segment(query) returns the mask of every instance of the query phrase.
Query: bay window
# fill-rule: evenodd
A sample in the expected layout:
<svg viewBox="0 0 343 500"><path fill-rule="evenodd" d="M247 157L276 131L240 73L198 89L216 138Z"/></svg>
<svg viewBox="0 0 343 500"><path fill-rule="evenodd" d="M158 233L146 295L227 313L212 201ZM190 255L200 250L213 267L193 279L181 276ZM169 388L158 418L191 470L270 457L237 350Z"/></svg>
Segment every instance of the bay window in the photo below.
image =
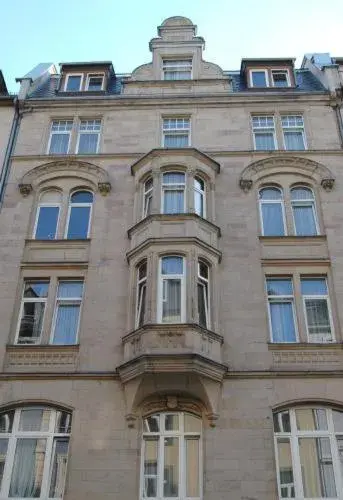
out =
<svg viewBox="0 0 343 500"><path fill-rule="evenodd" d="M135 328L138 328L144 325L145 319L146 299L147 277L147 264L145 260L144 262L139 265L137 269L137 284L136 305L136 309Z"/></svg>
<svg viewBox="0 0 343 500"><path fill-rule="evenodd" d="M1 469L0 478L1 482L0 493L1 498L24 498L59 499L63 497L67 470L68 453L71 424L71 414L67 412L44 407L31 406L0 413L0 460Z"/></svg>
<svg viewBox="0 0 343 500"><path fill-rule="evenodd" d="M198 261L198 276L197 283L198 301L198 305L199 325L205 328L209 328L210 324L209 295L209 267L204 261Z"/></svg>
<svg viewBox="0 0 343 500"><path fill-rule="evenodd" d="M201 482L202 472L201 468L202 458L201 447L202 423L199 418L191 414L180 412L178 413L163 413L150 415L144 419L143 426L141 474L141 498L146 499L178 498L179 500L190 499L201 499Z"/></svg>
<svg viewBox="0 0 343 500"><path fill-rule="evenodd" d="M160 279L158 295L158 321L162 323L181 323L185 321L185 302L186 298L185 291L185 279L184 258L179 256L165 256L160 259Z"/></svg>
<svg viewBox="0 0 343 500"><path fill-rule="evenodd" d="M169 214L176 214L185 212L185 202L186 174L182 172L167 172L163 174L162 181L162 213Z"/></svg>
<svg viewBox="0 0 343 500"><path fill-rule="evenodd" d="M285 236L285 228L284 205L282 190L277 187L271 186L260 189L259 194L259 201L261 222L262 234L265 236Z"/></svg>

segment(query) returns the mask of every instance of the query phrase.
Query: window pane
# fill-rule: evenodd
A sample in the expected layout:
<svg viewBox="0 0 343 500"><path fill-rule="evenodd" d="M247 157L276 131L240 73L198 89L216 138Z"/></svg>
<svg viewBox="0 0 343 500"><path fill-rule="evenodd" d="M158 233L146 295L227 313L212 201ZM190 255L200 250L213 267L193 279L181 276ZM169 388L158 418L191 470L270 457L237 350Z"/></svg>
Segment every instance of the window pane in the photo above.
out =
<svg viewBox="0 0 343 500"><path fill-rule="evenodd" d="M167 173L163 175L163 184L185 184L185 175L184 173L180 173L177 172L173 173Z"/></svg>
<svg viewBox="0 0 343 500"><path fill-rule="evenodd" d="M144 431L147 432L159 432L160 430L160 416L158 415L154 415L147 417L144 421Z"/></svg>
<svg viewBox="0 0 343 500"><path fill-rule="evenodd" d="M11 433L12 431L13 422L14 416L14 410L8 412L0 414L0 433Z"/></svg>
<svg viewBox="0 0 343 500"><path fill-rule="evenodd" d="M67 239L84 239L88 237L88 230L90 214L90 207L71 207L70 212Z"/></svg>
<svg viewBox="0 0 343 500"><path fill-rule="evenodd" d="M268 295L286 295L288 296L293 294L292 284L292 280L290 279L283 279L279 278L281 279L267 279L267 289Z"/></svg>
<svg viewBox="0 0 343 500"><path fill-rule="evenodd" d="M184 417L184 424L185 432L196 432L200 433L201 431L201 419L193 415L189 414L185 414Z"/></svg>
<svg viewBox="0 0 343 500"><path fill-rule="evenodd" d="M8 439L6 439L2 438L1 440L0 438L0 485L1 485L3 477L4 470L6 459L8 444Z"/></svg>
<svg viewBox="0 0 343 500"><path fill-rule="evenodd" d="M291 197L292 201L297 200L313 200L314 198L311 189L304 187L296 187L298 188L293 188L291 191Z"/></svg>
<svg viewBox="0 0 343 500"><path fill-rule="evenodd" d="M51 411L47 409L37 408L33 408L29 409L22 409L20 415L19 430L29 432L40 431L38 432L48 431L49 427Z"/></svg>
<svg viewBox="0 0 343 500"><path fill-rule="evenodd" d="M76 343L76 339L78 328L80 305L72 304L60 304L57 311L53 342L54 344L65 345L71 345Z"/></svg>
<svg viewBox="0 0 343 500"><path fill-rule="evenodd" d="M165 430L168 431L177 431L179 428L179 415L177 414L166 414L165 417Z"/></svg>
<svg viewBox="0 0 343 500"><path fill-rule="evenodd" d="M277 448L279 468L279 474L280 488L281 498L295 498L295 493L293 473L292 458L291 451L290 442L288 438L279 438L277 441Z"/></svg>
<svg viewBox="0 0 343 500"><path fill-rule="evenodd" d="M59 212L59 207L48 206L39 208L39 213L35 236L36 239L54 239L56 234L57 224Z"/></svg>
<svg viewBox="0 0 343 500"><path fill-rule="evenodd" d="M10 497L31 498L36 498L40 497L42 480L44 465L46 443L46 439L18 439L17 442L12 472L9 495Z"/></svg>
<svg viewBox="0 0 343 500"><path fill-rule="evenodd" d="M138 301L138 322L137 327L141 327L144 323L145 318L146 290L146 286L145 284L140 286L139 290Z"/></svg>
<svg viewBox="0 0 343 500"><path fill-rule="evenodd" d="M199 321L199 325L205 328L207 328L207 312L208 314L207 305L208 301L207 300L207 288L205 284L203 283L198 283L197 290L198 288L198 309Z"/></svg>
<svg viewBox="0 0 343 500"><path fill-rule="evenodd" d="M287 411L282 411L277 413L273 415L274 431L275 432L289 432L291 431L289 410L285 410Z"/></svg>
<svg viewBox="0 0 343 500"><path fill-rule="evenodd" d="M168 279L163 282L164 293L163 294L163 300L162 317L163 321L168 322L181 322L181 279Z"/></svg>
<svg viewBox="0 0 343 500"><path fill-rule="evenodd" d="M276 87L287 87L288 85L287 77L287 73L285 72L272 72L273 81L273 85Z"/></svg>
<svg viewBox="0 0 343 500"><path fill-rule="evenodd" d="M186 134L174 134L176 135L166 134L164 136L164 146L168 148L168 147L173 148L178 148L187 147L189 143L188 133Z"/></svg>
<svg viewBox="0 0 343 500"><path fill-rule="evenodd" d="M186 441L186 497L199 497L199 442L198 438L187 438Z"/></svg>
<svg viewBox="0 0 343 500"><path fill-rule="evenodd" d="M71 197L71 202L74 203L92 203L93 201L93 195L91 192L85 191L76 191Z"/></svg>
<svg viewBox="0 0 343 500"><path fill-rule="evenodd" d="M308 332L310 335L323 336L322 340L331 340L331 329L329 313L328 308L328 304L326 299L305 299L306 313L307 316ZM321 341L320 337L318 340Z"/></svg>
<svg viewBox="0 0 343 500"><path fill-rule="evenodd" d="M68 152L69 140L69 134L64 133L64 134L53 133L51 136L49 152L51 154L67 154Z"/></svg>
<svg viewBox="0 0 343 500"><path fill-rule="evenodd" d="M72 417L70 413L63 411L58 411L57 414L55 430L56 433L70 433L71 429L71 423Z"/></svg>
<svg viewBox="0 0 343 500"><path fill-rule="evenodd" d="M305 146L303 137L303 133L300 131L284 131L284 135L285 145L286 150L304 150Z"/></svg>
<svg viewBox="0 0 343 500"><path fill-rule="evenodd" d="M88 154L97 153L98 135L97 133L81 133L79 138L78 153L84 154Z"/></svg>
<svg viewBox="0 0 343 500"><path fill-rule="evenodd" d="M256 150L275 150L274 134L271 132L267 133L255 132L255 140Z"/></svg>
<svg viewBox="0 0 343 500"><path fill-rule="evenodd" d="M184 190L164 190L164 205L163 212L166 214L171 214L184 213Z"/></svg>
<svg viewBox="0 0 343 500"><path fill-rule="evenodd" d="M58 291L58 297L61 298L82 298L83 290L83 281L61 281L59 282Z"/></svg>
<svg viewBox="0 0 343 500"><path fill-rule="evenodd" d="M64 487L66 476L67 463L68 457L68 453L69 439L65 438L58 438L54 439L53 448L53 453L52 458L51 469L50 490L49 497L58 498L63 498Z"/></svg>
<svg viewBox="0 0 343 500"><path fill-rule="evenodd" d="M334 427L335 432L343 432L343 412L333 410L332 412Z"/></svg>
<svg viewBox="0 0 343 500"><path fill-rule="evenodd" d="M67 79L67 83L66 90L69 91L79 91L80 89L81 80L81 76L69 76Z"/></svg>
<svg viewBox="0 0 343 500"><path fill-rule="evenodd" d="M21 319L19 333L18 343L35 343L39 339L41 334L45 307L45 303L39 302L27 302L23 304L22 318Z"/></svg>
<svg viewBox="0 0 343 500"><path fill-rule="evenodd" d="M182 257L174 256L171 256L167 257L163 257L162 260L162 274L167 275L173 274L177 274L178 275L183 274L183 259Z"/></svg>
<svg viewBox="0 0 343 500"><path fill-rule="evenodd" d="M264 202L261 207L263 224L263 236L282 236L285 234L284 229L284 224L283 217L282 208L281 204L277 203L266 203Z"/></svg>
<svg viewBox="0 0 343 500"><path fill-rule="evenodd" d="M282 200L282 193L279 188L268 187L260 190L259 195L260 199L263 200L269 200L267 201L274 200Z"/></svg>
<svg viewBox="0 0 343 500"><path fill-rule="evenodd" d="M297 426L298 430L306 431L319 430L327 430L328 428L326 411L325 409L305 408L300 409L296 409L295 414L296 412L296 418Z"/></svg>
<svg viewBox="0 0 343 500"><path fill-rule="evenodd" d="M178 438L164 438L164 478L163 491L164 497L177 497L179 489L179 442Z"/></svg>
<svg viewBox="0 0 343 500"><path fill-rule="evenodd" d="M329 438L299 438L299 448L301 468L303 482L304 496L307 498L332 498L336 497L336 490Z"/></svg>
<svg viewBox="0 0 343 500"><path fill-rule="evenodd" d="M195 190L194 197L194 205L195 213L201 217L205 216L204 215L204 195L202 192L196 191Z"/></svg>
<svg viewBox="0 0 343 500"><path fill-rule="evenodd" d="M102 90L103 78L102 76L97 76L99 77L94 76L93 77L89 77L88 86L88 90L91 91L98 91Z"/></svg>
<svg viewBox="0 0 343 500"><path fill-rule="evenodd" d="M324 278L302 278L301 281L301 293L304 295L327 295L327 290L326 279Z"/></svg>
<svg viewBox="0 0 343 500"><path fill-rule="evenodd" d="M272 330L272 337L273 342L296 342L296 336L293 313L293 304L290 302L282 302L278 303L274 302L270 302L270 315Z"/></svg>
<svg viewBox="0 0 343 500"><path fill-rule="evenodd" d="M253 71L251 72L252 78L252 82L254 87L266 87L266 75L264 71Z"/></svg>
<svg viewBox="0 0 343 500"><path fill-rule="evenodd" d="M159 438L150 438L145 440L144 472L143 497L157 497L157 484L158 462L158 448Z"/></svg>
<svg viewBox="0 0 343 500"><path fill-rule="evenodd" d="M27 298L32 298L47 297L48 294L49 282L40 282L27 281L25 282L24 297Z"/></svg>
<svg viewBox="0 0 343 500"><path fill-rule="evenodd" d="M316 221L315 223L314 210L312 205L299 205L297 206L293 204L293 211L296 233L299 236L309 236L317 234Z"/></svg>

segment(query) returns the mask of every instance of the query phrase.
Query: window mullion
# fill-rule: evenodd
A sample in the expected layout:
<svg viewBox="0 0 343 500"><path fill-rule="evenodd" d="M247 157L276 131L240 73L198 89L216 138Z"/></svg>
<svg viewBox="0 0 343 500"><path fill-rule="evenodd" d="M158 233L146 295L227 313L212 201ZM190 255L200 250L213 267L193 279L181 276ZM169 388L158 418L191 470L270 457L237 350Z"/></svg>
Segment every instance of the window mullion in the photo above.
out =
<svg viewBox="0 0 343 500"><path fill-rule="evenodd" d="M304 497L302 481L301 465L300 460L299 447L298 438L296 430L296 421L295 410L290 410L291 433L290 437L291 445L291 450L293 462L293 469L295 488L295 497L300 499Z"/></svg>
<svg viewBox="0 0 343 500"><path fill-rule="evenodd" d="M331 450L333 467L336 486L337 495L340 500L343 500L343 485L342 483L343 479L341 475L340 459L339 455L336 435L334 429L332 410L328 410L327 412L328 429L330 433L329 437L330 439Z"/></svg>
<svg viewBox="0 0 343 500"><path fill-rule="evenodd" d="M187 471L185 470L186 466L186 442L185 437L183 431L179 435L179 487L178 496L182 499L186 498L186 485ZM183 420L183 413L181 417L179 420Z"/></svg>
<svg viewBox="0 0 343 500"><path fill-rule="evenodd" d="M164 440L165 440L164 432L161 432L159 437L158 456L158 471L157 492L158 498L163 498L164 494L163 488L164 486L164 448L165 444Z"/></svg>
<svg viewBox="0 0 343 500"><path fill-rule="evenodd" d="M41 437L46 440L45 455L44 460L43 473L41 487L41 498L49 498L49 481L51 465L53 446L53 433L50 433L46 436ZM40 439L42 438L37 438Z"/></svg>

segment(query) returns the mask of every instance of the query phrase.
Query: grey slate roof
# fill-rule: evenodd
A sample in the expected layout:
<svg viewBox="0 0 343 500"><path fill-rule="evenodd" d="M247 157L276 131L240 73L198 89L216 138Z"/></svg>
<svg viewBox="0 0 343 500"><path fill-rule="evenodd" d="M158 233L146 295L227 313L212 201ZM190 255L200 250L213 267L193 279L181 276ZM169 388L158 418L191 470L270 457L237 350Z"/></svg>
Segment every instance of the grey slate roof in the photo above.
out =
<svg viewBox="0 0 343 500"><path fill-rule="evenodd" d="M105 92L95 92L90 94L89 92L75 93L65 93L65 92L58 94L57 90L59 86L60 75L52 75L38 87L34 89L28 97L30 99L43 98L52 99L57 97L64 98L73 97L77 95L89 96L92 95L117 95L121 93L123 76L112 73L108 82L107 88ZM295 72L297 87L291 91L308 92L318 91L321 92L327 91L321 83L308 69L296 69ZM239 71L227 71L224 73L232 78L233 92L236 93L252 90L247 88L244 78ZM282 89L276 89L279 91Z"/></svg>

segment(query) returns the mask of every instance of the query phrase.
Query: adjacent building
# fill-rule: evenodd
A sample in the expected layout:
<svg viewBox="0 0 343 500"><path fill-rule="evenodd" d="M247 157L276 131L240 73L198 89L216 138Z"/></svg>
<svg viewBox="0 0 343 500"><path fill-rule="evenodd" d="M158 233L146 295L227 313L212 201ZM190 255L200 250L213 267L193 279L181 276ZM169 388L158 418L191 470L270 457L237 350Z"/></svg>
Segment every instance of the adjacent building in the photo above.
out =
<svg viewBox="0 0 343 500"><path fill-rule="evenodd" d="M324 64L319 54L306 56L300 70L294 67L294 58L244 59L238 71L226 71L203 58L204 41L189 18L173 17L164 21L149 44L153 59L125 75L116 73L111 61L40 64L22 79L18 100L20 121L0 217L1 408L0 421L0 497L79 500L148 499L212 500L343 499L343 354L342 345L343 257L342 84L339 58Z"/></svg>

